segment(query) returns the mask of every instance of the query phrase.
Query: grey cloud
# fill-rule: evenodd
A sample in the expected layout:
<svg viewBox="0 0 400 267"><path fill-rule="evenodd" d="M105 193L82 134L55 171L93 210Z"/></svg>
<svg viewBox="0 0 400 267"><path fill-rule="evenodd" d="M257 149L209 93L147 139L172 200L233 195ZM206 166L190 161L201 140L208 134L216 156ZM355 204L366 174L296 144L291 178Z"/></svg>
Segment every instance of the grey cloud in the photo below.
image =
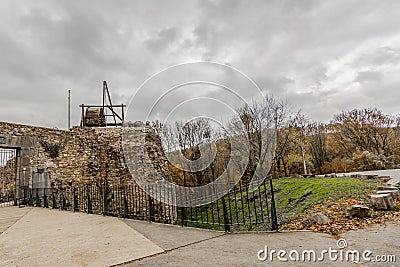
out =
<svg viewBox="0 0 400 267"><path fill-rule="evenodd" d="M399 18L400 1L300 1L291 0L279 1L235 1L231 0L199 1L95 1L15 1L5 0L0 5L2 20L0 24L0 47L2 54L0 65L0 75L3 85L0 91L0 120L5 120L66 128L66 91L71 88L73 99L73 123L79 124L79 103L99 103L101 99L101 81L109 81L114 103L127 102L142 82L156 72L164 68L180 62L205 59L229 63L250 76L266 92L293 102L294 107L299 106L314 119L327 120L338 111L364 105L377 105L391 112L396 112L399 81L396 77L400 69ZM386 97L382 92L376 101L377 89L391 94ZM235 83L226 74L226 84ZM150 93L144 101L149 101L154 97ZM22 104L24 109L13 108Z"/></svg>
<svg viewBox="0 0 400 267"><path fill-rule="evenodd" d="M260 88L265 94L274 94L280 97L284 96L284 95L287 91L287 87L295 82L294 80L288 77L282 76L272 77L268 77L268 75L264 75L266 76L261 76L253 77L253 79Z"/></svg>
<svg viewBox="0 0 400 267"><path fill-rule="evenodd" d="M154 37L149 39L144 42L147 47L153 52L158 53L165 49L169 47L167 46L174 41L175 41L179 33L178 29L174 27L170 27L168 28L163 29Z"/></svg>
<svg viewBox="0 0 400 267"><path fill-rule="evenodd" d="M33 65L32 56L26 51L27 47L24 43L18 42L13 35L6 32L1 32L0 37L0 49L2 52L0 63L0 67L1 71L0 76L3 81L6 80L18 78L21 78L29 80L33 80L35 76L34 72L30 66Z"/></svg>
<svg viewBox="0 0 400 267"><path fill-rule="evenodd" d="M386 64L397 64L400 60L400 49L394 49L390 47L386 46L382 47L380 47L368 53L363 54L360 58L355 61L355 66L371 65L376 66L380 66Z"/></svg>
<svg viewBox="0 0 400 267"><path fill-rule="evenodd" d="M378 82L382 80L383 78L383 74L377 71L360 71L354 81L357 82L363 83L364 82Z"/></svg>

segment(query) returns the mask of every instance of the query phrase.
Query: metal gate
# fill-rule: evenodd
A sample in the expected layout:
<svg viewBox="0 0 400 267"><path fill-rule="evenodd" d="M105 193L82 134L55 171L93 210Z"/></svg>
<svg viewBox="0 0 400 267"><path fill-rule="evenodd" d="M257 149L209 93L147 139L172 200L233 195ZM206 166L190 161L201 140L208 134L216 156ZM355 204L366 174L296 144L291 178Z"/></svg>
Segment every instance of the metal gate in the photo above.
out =
<svg viewBox="0 0 400 267"><path fill-rule="evenodd" d="M0 207L11 206L15 204L16 199L15 195L16 191L17 171L17 150L15 149L4 148L0 148Z"/></svg>

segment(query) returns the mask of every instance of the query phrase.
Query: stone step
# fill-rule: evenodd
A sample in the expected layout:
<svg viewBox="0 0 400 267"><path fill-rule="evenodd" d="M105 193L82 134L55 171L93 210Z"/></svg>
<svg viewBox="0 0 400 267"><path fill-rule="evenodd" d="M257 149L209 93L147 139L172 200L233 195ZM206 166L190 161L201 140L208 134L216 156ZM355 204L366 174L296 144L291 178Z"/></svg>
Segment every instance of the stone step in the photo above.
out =
<svg viewBox="0 0 400 267"><path fill-rule="evenodd" d="M377 189L380 191L383 190L398 190L400 189L394 186L388 185L380 185L378 187L377 185Z"/></svg>
<svg viewBox="0 0 400 267"><path fill-rule="evenodd" d="M400 199L400 191L398 190L384 190L380 191L377 191L377 194L390 194L394 200Z"/></svg>
<svg viewBox="0 0 400 267"><path fill-rule="evenodd" d="M378 182L386 183L392 179L390 176L380 176L377 178Z"/></svg>
<svg viewBox="0 0 400 267"><path fill-rule="evenodd" d="M399 187L400 187L400 179L392 179L388 181L387 184L392 186Z"/></svg>
<svg viewBox="0 0 400 267"><path fill-rule="evenodd" d="M386 210L393 209L395 206L393 199L391 195L392 194L372 194L374 195L370 195L370 200L371 204L375 209L382 210Z"/></svg>

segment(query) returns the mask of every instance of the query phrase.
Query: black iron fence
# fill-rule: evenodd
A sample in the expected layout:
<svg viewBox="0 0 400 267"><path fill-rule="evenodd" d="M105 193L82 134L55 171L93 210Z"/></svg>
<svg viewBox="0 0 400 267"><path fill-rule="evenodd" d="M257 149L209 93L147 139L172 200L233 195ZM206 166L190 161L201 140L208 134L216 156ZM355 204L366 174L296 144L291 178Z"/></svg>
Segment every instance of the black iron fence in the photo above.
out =
<svg viewBox="0 0 400 267"><path fill-rule="evenodd" d="M214 201L212 197L219 186L227 188L227 184L221 185L215 184L210 192L206 192L200 201L204 205L197 205L200 196L193 197L193 188L187 187L179 194L171 194L172 190L162 190L155 185L144 189L136 185L112 186L106 184L71 187L67 186L56 188L32 188L24 187L18 200L14 203L15 195L11 192L0 194L0 207L10 206L16 203L33 206L88 213L165 223L227 231L256 230L278 230L278 224L282 226L318 204L325 206L343 199L355 199L368 204L368 196L378 190L378 186L384 184L387 178L378 177L332 178L286 178L271 180L265 180L257 188L251 188L247 185L239 183L223 196ZM178 197L185 199L186 207L180 207L176 205ZM148 192L152 192L149 196Z"/></svg>
<svg viewBox="0 0 400 267"><path fill-rule="evenodd" d="M232 231L249 230L253 229L255 226L263 224L265 229L276 231L278 229L275 206L273 195L273 190L272 179L269 182L263 181L260 186L252 189L247 185L238 184L224 196L217 200L208 204L200 206L181 207L179 210L179 223L183 226L197 226L221 230L228 232Z"/></svg>
<svg viewBox="0 0 400 267"><path fill-rule="evenodd" d="M177 216L176 207L166 204L151 197L144 192L139 186L134 185L106 187L93 185L91 186L70 187L56 188L35 188L29 189L29 194L25 195L25 200L20 202L32 206L50 208L78 212L83 212L91 214L95 214L151 221L155 222L172 223L177 222Z"/></svg>
<svg viewBox="0 0 400 267"><path fill-rule="evenodd" d="M14 192L16 178L17 168L17 153L16 149L9 149L0 147L0 207L11 206L14 204L14 200L15 190Z"/></svg>
<svg viewBox="0 0 400 267"><path fill-rule="evenodd" d="M0 207L4 207L13 206L14 204L14 202L15 198L13 193L9 193L11 194L6 194L0 195Z"/></svg>
<svg viewBox="0 0 400 267"><path fill-rule="evenodd" d="M215 229L228 231L245 230L251 230L253 226L263 224L267 230L278 230L275 207L273 196L272 181L268 180L255 189L251 189L246 185L238 184L224 196L217 200L204 205L191 207L178 207L170 203L175 196L171 195L170 191L162 191L156 186L143 189L136 185L115 186L99 185L53 188L33 188L25 190L23 198L20 203L32 206L96 214L157 222ZM191 195L189 186L185 195ZM145 193L152 191L151 195ZM205 198L210 197L205 194Z"/></svg>

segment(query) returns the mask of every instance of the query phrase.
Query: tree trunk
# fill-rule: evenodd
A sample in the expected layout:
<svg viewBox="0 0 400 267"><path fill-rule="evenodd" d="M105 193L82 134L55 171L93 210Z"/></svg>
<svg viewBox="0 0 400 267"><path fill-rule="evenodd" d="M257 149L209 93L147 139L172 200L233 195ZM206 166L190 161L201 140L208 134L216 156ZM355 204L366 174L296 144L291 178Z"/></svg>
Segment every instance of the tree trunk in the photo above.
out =
<svg viewBox="0 0 400 267"><path fill-rule="evenodd" d="M303 164L304 174L307 175L308 173L307 174L307 169L305 159L305 153L303 145L301 145L301 151Z"/></svg>

